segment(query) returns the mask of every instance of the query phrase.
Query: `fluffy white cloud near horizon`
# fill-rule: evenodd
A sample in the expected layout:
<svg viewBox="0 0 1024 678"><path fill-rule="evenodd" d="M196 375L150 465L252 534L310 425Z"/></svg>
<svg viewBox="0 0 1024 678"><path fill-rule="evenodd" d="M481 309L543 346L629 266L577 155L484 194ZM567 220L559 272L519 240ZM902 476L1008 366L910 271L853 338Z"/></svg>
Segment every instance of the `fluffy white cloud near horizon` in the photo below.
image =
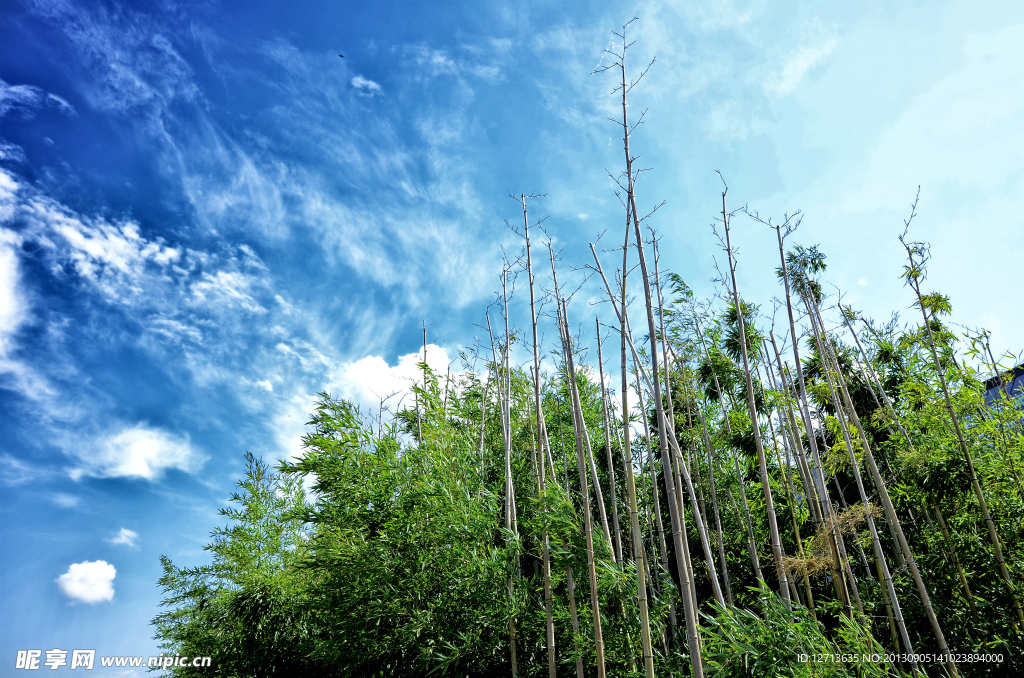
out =
<svg viewBox="0 0 1024 678"><path fill-rule="evenodd" d="M423 350L398 357L396 364L392 365L382 356L368 355L357 360L345 362L332 369L319 390L351 402L375 419L383 408L385 415L412 406L411 395L413 386L422 382L422 372L418 364L423 360ZM306 431L306 422L315 405L316 398L305 391L296 391L282 406L274 419L275 437L279 453L285 457L296 457L302 453L301 440ZM426 363L436 375L447 375L450 365L449 353L446 348L429 343L426 348ZM459 375L453 372L452 379L457 379Z"/></svg>
<svg viewBox="0 0 1024 678"><path fill-rule="evenodd" d="M378 406L381 399L388 398L388 404L393 407L410 393L413 385L422 382L423 378L419 363L423 361L423 351L400 356L396 365L392 366L382 357L370 355L353 362L344 363L339 369L335 381L340 395L368 407ZM431 370L440 375L446 374L450 364L449 354L445 348L429 343L426 348L426 361Z"/></svg>
<svg viewBox="0 0 1024 678"><path fill-rule="evenodd" d="M111 601L114 596L114 590L113 583L116 576L116 567L102 560L72 563L66 572L55 580L61 592L72 601L92 604Z"/></svg>

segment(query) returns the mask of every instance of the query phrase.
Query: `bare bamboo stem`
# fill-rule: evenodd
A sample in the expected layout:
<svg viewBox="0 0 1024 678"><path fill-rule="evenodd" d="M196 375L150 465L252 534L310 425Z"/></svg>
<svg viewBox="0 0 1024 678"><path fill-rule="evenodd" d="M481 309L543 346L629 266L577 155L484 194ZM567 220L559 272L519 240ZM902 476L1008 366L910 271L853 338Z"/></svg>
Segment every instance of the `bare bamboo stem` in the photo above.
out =
<svg viewBox="0 0 1024 678"><path fill-rule="evenodd" d="M752 426L755 445L771 540L771 544L780 591L785 604L789 607L790 596L787 576L782 553L781 544L764 451L757 419L751 370L746 338L745 320L735 272L736 268L731 240L728 212L726 206L727 186L722 192L722 206L723 224L732 285L732 294L738 321L741 353L746 384L747 403Z"/></svg>
<svg viewBox="0 0 1024 678"><path fill-rule="evenodd" d="M572 399L577 455L577 462L580 481L582 510L587 547L588 570L590 582L595 647L597 658L597 678L605 678L606 673L602 629L598 591L591 512L585 457L583 414L576 385L575 370L565 302L563 298L561 302L561 313L562 337L565 355L569 391Z"/></svg>

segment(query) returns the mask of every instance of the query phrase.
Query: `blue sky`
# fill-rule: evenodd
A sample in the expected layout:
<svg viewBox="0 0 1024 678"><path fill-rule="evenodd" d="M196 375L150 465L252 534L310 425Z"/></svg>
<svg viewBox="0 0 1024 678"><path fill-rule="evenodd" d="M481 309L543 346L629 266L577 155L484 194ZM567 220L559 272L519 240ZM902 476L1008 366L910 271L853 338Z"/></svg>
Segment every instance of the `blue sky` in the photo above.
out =
<svg viewBox="0 0 1024 678"><path fill-rule="evenodd" d="M619 239L624 216L606 173L623 164L612 74L593 75L614 29L634 15L632 66L657 60L631 100L631 111L649 110L632 143L647 171L637 189L641 208L667 201L651 222L663 237L663 266L680 274L702 295L713 295L714 257L722 258L708 225L720 207L718 169L730 182L730 200L776 218L799 209L806 217L792 242L819 243L829 257L829 275L854 306L879 319L908 309L912 297L900 282L902 221L920 184L921 202L911 235L934 245L928 287L950 295L960 324L991 329L995 353L1024 350L1024 321L1017 309L1024 252L1024 5L1015 2L823 3L761 2L535 3L126 3L8 0L0 14L0 470L3 518L1 662L14 661L15 649L94 648L100 654L155 654L149 621L157 612L160 554L183 566L206 562L202 548L242 467L245 450L273 459L294 455L314 393L325 388L371 407L412 373L425 319L432 363L441 368L479 335L484 309L498 291L503 248L514 257L520 244L502 221L522 218L508 191L547 194L529 205L561 249L565 280L581 282L590 242L610 228L607 247ZM776 294L774 233L742 216L734 221L741 289L767 313ZM591 280L572 303L575 320L590 323L602 291ZM522 320L527 296L518 294L512 312Z"/></svg>

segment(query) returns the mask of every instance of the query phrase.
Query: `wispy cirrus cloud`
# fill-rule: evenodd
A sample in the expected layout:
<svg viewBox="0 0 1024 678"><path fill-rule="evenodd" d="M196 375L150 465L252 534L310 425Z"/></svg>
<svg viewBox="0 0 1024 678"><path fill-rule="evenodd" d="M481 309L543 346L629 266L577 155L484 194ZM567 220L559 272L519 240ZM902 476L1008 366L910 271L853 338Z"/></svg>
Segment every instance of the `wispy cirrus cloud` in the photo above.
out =
<svg viewBox="0 0 1024 678"><path fill-rule="evenodd" d="M421 224L443 225L452 240L461 240L470 250L464 266L495 256L496 249L471 251L481 243L469 233L480 221L480 200L472 186L472 159L459 151L472 123L460 113L473 99L471 80L492 82L501 75L511 42L498 40L470 44L454 53L421 43L396 47L388 53L398 62L402 88L425 87L427 82L446 78L445 86L430 85L429 92L437 100L418 114L415 124L425 131L422 146L409 145L396 127L403 121L366 110L385 91L380 82L364 73L355 73L335 55L303 50L279 36L254 47L251 60L229 59L239 47L229 46L201 26L184 27L131 10L115 14L69 1L38 6L39 13L59 23L85 65L77 85L91 104L137 128L167 179L178 184L194 210L195 222L183 228L230 237L242 235L274 246L311 236L324 250L322 255L340 260L374 282L401 287L415 305L427 301L414 296L445 260L433 249L419 246ZM183 56L190 43L199 41L209 69L235 80L258 79L280 95L239 112L252 122L241 129L224 122L229 103L214 102L196 77L197 66ZM361 196L390 193L393 199L370 203ZM268 60L280 67L269 74L263 66ZM398 253L391 244L412 241ZM389 264L410 254L401 268Z"/></svg>
<svg viewBox="0 0 1024 678"><path fill-rule="evenodd" d="M36 110L51 107L55 108L68 115L76 115L75 110L67 100L53 93L32 85L11 85L0 78L0 119L10 115L33 115Z"/></svg>
<svg viewBox="0 0 1024 678"><path fill-rule="evenodd" d="M356 73L334 55L305 50L279 36L256 46L231 43L198 23L189 26L129 9L119 12L69 1L35 4L36 13L63 34L80 106L128 131L160 178L160 195L182 206L173 228L99 205L95 210L70 203L11 164L0 172L0 255L14 264L5 270L14 291L0 299L0 340L10 349L0 365L1 385L23 397L19 405L40 421L63 456L63 472L80 479L122 477L157 483L170 471L195 473L209 455L181 423L177 408L225 405L211 394L219 388L250 412L290 413L296 397L304 402L299 429L308 415L308 395L339 381L339 370L374 355L383 364L406 313L429 316L438 305L459 310L488 296L490 270L508 236L477 238L489 217L477 190L471 140L482 131L469 113L477 85L501 81L514 42L490 38L442 50L423 43L383 50L394 70ZM80 347L136 356L159 375L147 397L166 398L164 421L135 413L118 389L130 389L131 371L108 363L105 379L86 379ZM202 80L209 70L226 89L257 78L273 96L247 102L244 111ZM401 116L378 108L386 91L388 98L420 98L426 103ZM308 289L333 285L339 297L361 302L343 305L307 294ZM43 292L46 286L76 299L69 306ZM370 396L351 384L338 391L357 399ZM20 338L27 327L35 334L31 345ZM11 144L9 156L25 155Z"/></svg>
<svg viewBox="0 0 1024 678"><path fill-rule="evenodd" d="M828 62L836 60L832 55L841 42L841 31L848 31L849 27L824 22L819 16L794 22L787 34L782 35L766 44L757 45L760 52L767 53L767 58L762 57L760 63L746 64L750 76L758 78L764 95L772 99L792 94L806 81L812 72L823 69Z"/></svg>
<svg viewBox="0 0 1024 678"><path fill-rule="evenodd" d="M27 483L35 479L38 475L35 469L27 463L7 453L4 453L0 455L0 484L10 487Z"/></svg>
<svg viewBox="0 0 1024 678"><path fill-rule="evenodd" d="M81 503L81 497L61 492L56 492L51 494L49 498L53 503L62 508L75 508Z"/></svg>
<svg viewBox="0 0 1024 678"><path fill-rule="evenodd" d="M785 95L795 90L810 70L820 63L829 56L838 43L838 39L834 36L829 36L818 40L813 44L799 47L789 55L780 70L772 74L766 81L764 85L766 91L771 94L778 95Z"/></svg>

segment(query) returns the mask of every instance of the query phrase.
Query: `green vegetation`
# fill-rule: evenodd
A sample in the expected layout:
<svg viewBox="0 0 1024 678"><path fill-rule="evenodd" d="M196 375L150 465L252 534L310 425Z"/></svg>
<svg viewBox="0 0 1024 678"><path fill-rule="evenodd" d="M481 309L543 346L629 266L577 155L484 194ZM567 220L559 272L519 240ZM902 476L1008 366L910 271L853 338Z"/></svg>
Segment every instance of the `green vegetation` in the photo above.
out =
<svg viewBox="0 0 1024 678"><path fill-rule="evenodd" d="M656 248L643 241L629 146L624 47L612 68L621 74L626 169L619 180L628 214L619 278L610 282L594 248L595 279L603 284L617 327L581 346L557 280L553 253L550 289L536 288L526 195L521 197L533 339L509 328L507 296L501 298L505 332L491 338L484 370L478 356L464 356L461 372L438 376L422 363L415 404L388 421L366 421L352 405L321 393L301 459L271 469L254 457L210 546L212 565L184 570L164 559L165 611L153 621L168 653L213 656L213 669L174 668L177 676L556 676L757 676L1010 675L1024 671L1020 586L1024 559L1024 426L1017 406L986 407L982 380L999 368L988 352L986 335L960 337L952 328L950 299L924 289L928 249L904 235L907 289L921 316L873 323L826 293L826 258L817 247L784 246L797 222L769 223L755 214L728 212L725 189L718 223L730 270L722 277L724 302L700 302L679 276L660 272ZM751 217L776 229L786 322L774 331L737 287L730 231L732 217ZM559 341L544 367L537 329L542 304L558 325ZM644 296L623 311L631 253ZM603 355L614 344L620 368L606 375ZM534 357L523 367L510 362L516 347ZM920 654L921 660L878 661L879 657ZM635 342L631 325L647 332Z"/></svg>

